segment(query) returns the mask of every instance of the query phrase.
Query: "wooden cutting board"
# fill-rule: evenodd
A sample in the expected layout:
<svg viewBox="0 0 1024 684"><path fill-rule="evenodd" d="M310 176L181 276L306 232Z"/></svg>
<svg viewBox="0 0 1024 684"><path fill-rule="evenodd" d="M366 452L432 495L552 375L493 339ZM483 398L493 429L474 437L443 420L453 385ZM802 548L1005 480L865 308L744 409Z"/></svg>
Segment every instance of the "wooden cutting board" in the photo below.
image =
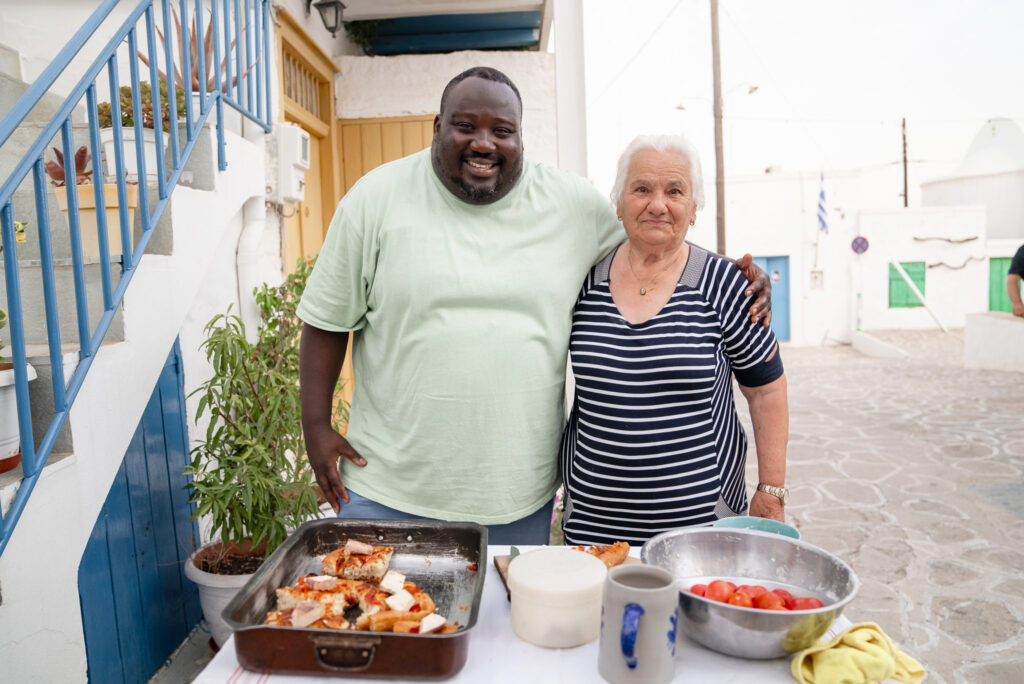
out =
<svg viewBox="0 0 1024 684"><path fill-rule="evenodd" d="M510 600L510 593L508 585L508 569L511 559L511 555L498 555L493 558L494 565L506 589L506 592ZM638 564L642 561L638 558L629 555L622 564Z"/></svg>

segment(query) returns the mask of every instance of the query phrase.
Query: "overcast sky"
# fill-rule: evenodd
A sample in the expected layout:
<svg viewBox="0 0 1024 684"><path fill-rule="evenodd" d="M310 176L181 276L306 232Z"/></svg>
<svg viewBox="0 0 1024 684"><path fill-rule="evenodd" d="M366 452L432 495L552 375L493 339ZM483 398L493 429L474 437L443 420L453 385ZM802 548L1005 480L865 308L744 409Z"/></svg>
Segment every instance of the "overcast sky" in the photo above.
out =
<svg viewBox="0 0 1024 684"><path fill-rule="evenodd" d="M772 166L791 171L843 170L899 163L901 156L900 118L907 117L909 159L931 161L936 172L953 169L986 119L999 116L1012 118L1024 128L1024 49L1020 36L1024 23L1024 2L1007 0L719 0L727 174L750 175ZM610 186L618 151L638 132L684 131L696 142L709 177L714 173L711 52L709 0L584 0L584 27L590 176L603 191Z"/></svg>

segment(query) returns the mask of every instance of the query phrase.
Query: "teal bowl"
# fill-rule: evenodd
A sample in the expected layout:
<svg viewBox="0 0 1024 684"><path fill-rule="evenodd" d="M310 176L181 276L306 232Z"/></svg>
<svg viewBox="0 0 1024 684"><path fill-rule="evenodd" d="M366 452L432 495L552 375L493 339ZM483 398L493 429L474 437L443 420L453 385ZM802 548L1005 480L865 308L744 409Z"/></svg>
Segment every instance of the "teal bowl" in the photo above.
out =
<svg viewBox="0 0 1024 684"><path fill-rule="evenodd" d="M794 527L788 524L771 519L752 516L734 516L717 520L711 526L722 528L742 528L774 533L799 540L801 536L800 532Z"/></svg>

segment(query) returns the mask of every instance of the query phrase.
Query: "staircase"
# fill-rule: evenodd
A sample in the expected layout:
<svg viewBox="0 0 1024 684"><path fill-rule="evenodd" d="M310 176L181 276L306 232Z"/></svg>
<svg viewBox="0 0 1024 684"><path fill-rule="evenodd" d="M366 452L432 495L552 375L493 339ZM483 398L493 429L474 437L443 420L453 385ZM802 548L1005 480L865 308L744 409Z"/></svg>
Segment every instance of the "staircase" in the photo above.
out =
<svg viewBox="0 0 1024 684"><path fill-rule="evenodd" d="M228 95L210 96L203 113L208 116L176 184L161 205L156 185L148 187L148 209L160 211L154 227L145 235L145 208L140 206L134 214L133 245L145 241L145 254L135 256L128 274L118 253L108 259L112 290L127 276L131 279L121 302L113 307L102 343L89 360L62 428L33 476L19 468L0 475L0 514L7 525L15 512L17 525L0 544L0 660L4 681L85 681L86 663L77 581L78 561L175 339L180 338L184 354L195 356L204 323L257 283L238 283L240 240L263 242L266 253L279 252L275 226L264 228L265 159L264 140L268 124L258 120L252 106L243 117L230 108L238 106ZM45 185L52 250L52 275L57 305L49 314L59 325L48 324L42 286L49 261L36 236L34 192L31 173L10 198L15 219L31 218L27 242L17 244L17 270L20 289L24 355L39 376L28 384L33 446L39 447L56 414L54 389L67 390L84 357L75 294L84 290L90 336L104 317L104 268L100 258L82 259L83 288L78 284L67 219L57 206L54 186ZM53 118L64 98L48 94L41 97L0 150L0 187ZM5 115L29 88L17 72L18 56L0 46L0 116ZM83 105L71 116L73 148L89 143L90 133ZM218 132L215 105L238 118L233 126ZM4 357L12 358L11 326L3 330ZM189 367L186 359L186 389L190 374L204 375L209 370ZM53 327L60 327L59 346L47 337ZM10 310L4 287L0 307ZM52 380L55 371L64 375L56 384ZM92 192L92 186L79 186L79 192ZM52 146L62 148L59 134ZM31 497L17 495L25 487Z"/></svg>

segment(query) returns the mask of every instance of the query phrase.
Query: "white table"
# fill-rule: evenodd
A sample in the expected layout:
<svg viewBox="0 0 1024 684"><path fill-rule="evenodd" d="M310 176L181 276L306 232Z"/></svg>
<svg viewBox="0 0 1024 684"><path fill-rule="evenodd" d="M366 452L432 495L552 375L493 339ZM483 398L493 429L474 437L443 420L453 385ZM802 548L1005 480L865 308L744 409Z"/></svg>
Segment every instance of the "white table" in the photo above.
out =
<svg viewBox="0 0 1024 684"><path fill-rule="evenodd" d="M485 682L519 684L579 683L590 684L603 681L597 670L598 641L570 649L546 649L521 641L512 630L507 594L493 563L493 556L508 554L509 546L491 546L478 619L469 636L468 659L463 669L455 676L445 681L460 684L480 684ZM728 684L793 684L789 658L761 661L738 659L711 651L683 637L679 639L676 652L676 682ZM361 679L340 677L276 675L247 671L238 664L232 636L194 682L199 684L311 684L332 679ZM853 624L841 615L823 639L830 639ZM407 682L411 680L362 679L368 682ZM534 547L520 547L524 552Z"/></svg>

